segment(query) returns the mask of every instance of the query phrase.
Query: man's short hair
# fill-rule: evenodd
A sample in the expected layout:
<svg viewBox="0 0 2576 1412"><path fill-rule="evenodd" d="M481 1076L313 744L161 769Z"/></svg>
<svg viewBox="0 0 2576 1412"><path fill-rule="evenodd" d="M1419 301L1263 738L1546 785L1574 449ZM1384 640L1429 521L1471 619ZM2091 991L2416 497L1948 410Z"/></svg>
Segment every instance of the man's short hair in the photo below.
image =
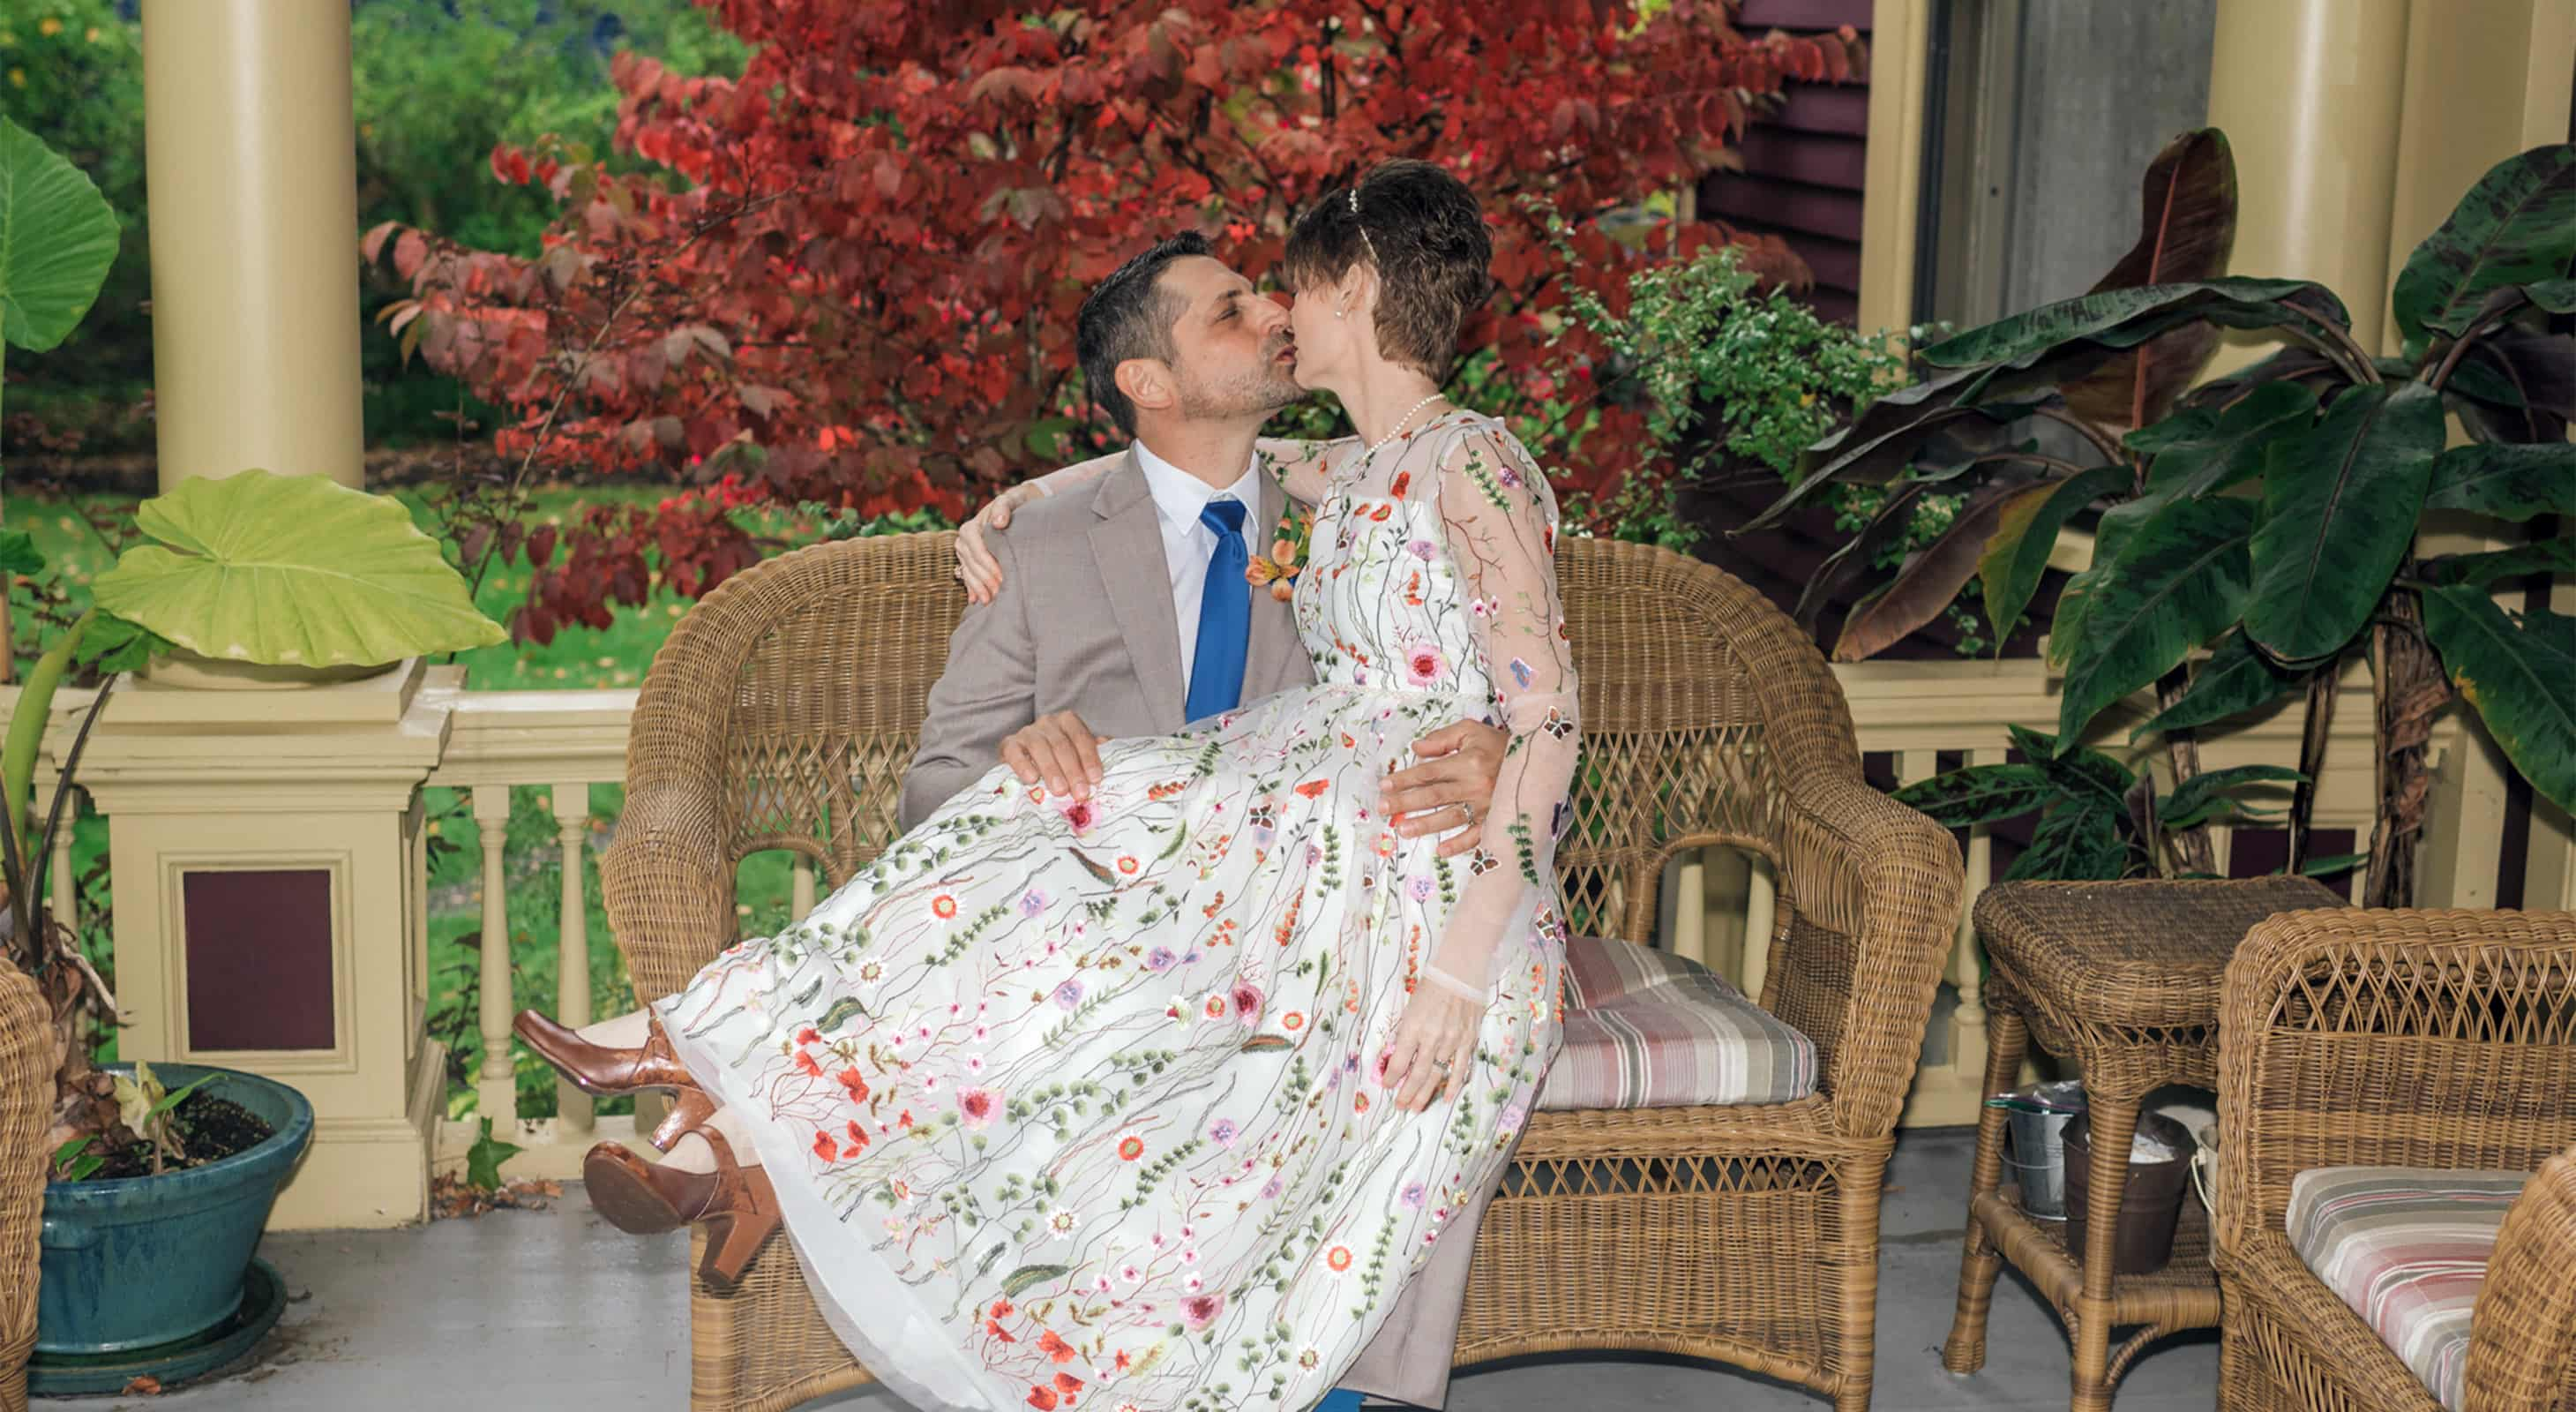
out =
<svg viewBox="0 0 2576 1412"><path fill-rule="evenodd" d="M1186 232L1166 239L1126 262L1089 292L1077 316L1077 353L1088 393L1096 404L1106 408L1124 434L1135 436L1135 407L1115 382L1118 365L1130 359L1150 358L1176 364L1177 352L1172 330L1184 311L1178 296L1159 287L1161 272L1176 259L1210 254L1209 241L1199 232Z"/></svg>

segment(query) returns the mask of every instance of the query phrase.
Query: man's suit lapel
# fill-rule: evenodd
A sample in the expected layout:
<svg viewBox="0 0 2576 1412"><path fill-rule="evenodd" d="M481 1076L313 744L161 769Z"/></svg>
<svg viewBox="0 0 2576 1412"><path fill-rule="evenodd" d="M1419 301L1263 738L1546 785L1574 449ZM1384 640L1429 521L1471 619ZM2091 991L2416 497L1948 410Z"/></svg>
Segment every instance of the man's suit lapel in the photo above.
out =
<svg viewBox="0 0 2576 1412"><path fill-rule="evenodd" d="M1245 685L1246 700L1267 691L1289 671L1292 653L1298 660L1297 680L1304 680L1311 668L1302 661L1304 650L1298 638L1291 606L1273 601L1268 586L1253 587ZM1270 476L1262 473L1256 482L1256 503L1245 531L1250 554L1267 557L1285 508L1284 490Z"/></svg>
<svg viewBox="0 0 2576 1412"><path fill-rule="evenodd" d="M1116 625L1134 664L1137 678L1162 732L1176 731L1184 724L1186 684L1180 666L1179 639L1158 512L1142 469L1132 453L1102 479L1093 501L1097 522L1088 534Z"/></svg>

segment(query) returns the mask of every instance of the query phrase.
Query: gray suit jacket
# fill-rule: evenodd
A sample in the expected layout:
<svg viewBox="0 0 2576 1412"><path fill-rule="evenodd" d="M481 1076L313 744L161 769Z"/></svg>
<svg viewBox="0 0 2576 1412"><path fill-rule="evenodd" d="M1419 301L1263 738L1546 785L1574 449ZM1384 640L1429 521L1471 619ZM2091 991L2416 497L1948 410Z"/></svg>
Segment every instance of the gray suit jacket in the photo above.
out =
<svg viewBox="0 0 2576 1412"><path fill-rule="evenodd" d="M1133 453L1088 491L1081 488L1019 507L1007 532L986 536L1005 578L994 603L969 607L952 635L947 662L929 697L920 746L906 778L899 813L906 831L998 763L1000 742L1042 715L1070 709L1097 735L1112 738L1172 733L1184 724L1186 690L1158 510ZM1475 1233L1491 1191L1446 1225L1426 1268L1404 1288L1384 1325L1340 1385L1419 1406L1443 1406ZM1288 605L1255 591L1242 699L1246 702L1315 680ZM1279 487L1265 480L1245 530L1259 553L1282 514Z"/></svg>
<svg viewBox="0 0 2576 1412"><path fill-rule="evenodd" d="M905 781L898 817L907 830L998 762L1002 740L1044 715L1071 710L1098 736L1113 738L1172 733L1184 724L1186 689L1158 511L1133 452L1095 483L1019 507L1007 531L986 536L1004 576L994 603L969 607L952 635L947 662L928 699L920 744ZM1315 680L1288 605L1255 591L1242 699L1246 702ZM1264 551L1283 510L1280 488L1264 478L1244 528L1257 553Z"/></svg>

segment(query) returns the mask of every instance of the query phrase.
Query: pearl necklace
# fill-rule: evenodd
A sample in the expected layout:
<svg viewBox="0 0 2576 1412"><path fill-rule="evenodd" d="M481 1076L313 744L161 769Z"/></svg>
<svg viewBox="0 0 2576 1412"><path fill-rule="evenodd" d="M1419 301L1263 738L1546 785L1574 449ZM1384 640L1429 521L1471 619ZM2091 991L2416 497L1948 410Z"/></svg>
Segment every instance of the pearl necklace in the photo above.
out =
<svg viewBox="0 0 2576 1412"><path fill-rule="evenodd" d="M1413 416L1432 402L1441 399L1442 393L1436 391L1418 402L1403 415L1395 425L1395 429L1385 437L1370 446L1365 454L1371 456L1398 438Z"/></svg>

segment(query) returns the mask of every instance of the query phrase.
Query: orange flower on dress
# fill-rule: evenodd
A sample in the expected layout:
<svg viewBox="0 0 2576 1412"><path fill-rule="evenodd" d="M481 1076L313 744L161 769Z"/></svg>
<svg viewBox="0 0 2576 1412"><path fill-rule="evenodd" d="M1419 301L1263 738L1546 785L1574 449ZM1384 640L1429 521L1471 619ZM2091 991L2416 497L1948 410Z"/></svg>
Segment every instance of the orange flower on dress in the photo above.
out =
<svg viewBox="0 0 2576 1412"><path fill-rule="evenodd" d="M1053 1361L1060 1364L1070 1362L1077 1356L1076 1351L1051 1329L1041 1335L1038 1345L1039 1349L1048 1354Z"/></svg>
<svg viewBox="0 0 2576 1412"><path fill-rule="evenodd" d="M1310 800L1317 798L1329 788L1329 781L1321 778L1296 785L1293 792Z"/></svg>
<svg viewBox="0 0 2576 1412"><path fill-rule="evenodd" d="M1131 1162L1138 1160L1144 1151L1144 1145L1140 1137L1131 1134L1121 1139L1117 1147L1118 1156L1123 1160Z"/></svg>
<svg viewBox="0 0 2576 1412"><path fill-rule="evenodd" d="M1326 1262L1330 1268L1338 1272L1347 1270L1352 1263L1352 1254L1346 1246L1335 1246L1328 1253Z"/></svg>
<svg viewBox="0 0 2576 1412"><path fill-rule="evenodd" d="M845 1090L851 1103L863 1103L867 1101L871 1092L859 1070L854 1067L847 1067L837 1075L837 1080Z"/></svg>
<svg viewBox="0 0 2576 1412"><path fill-rule="evenodd" d="M954 918L958 909L954 896L943 894L934 899L932 906L934 913L942 919Z"/></svg>
<svg viewBox="0 0 2576 1412"><path fill-rule="evenodd" d="M823 1072L820 1065L808 1051L798 1050L794 1056L793 1062L795 1067L814 1079L823 1077Z"/></svg>
<svg viewBox="0 0 2576 1412"><path fill-rule="evenodd" d="M840 1153L837 1145L831 1134L817 1130L812 1147L818 1157L827 1162L838 1160Z"/></svg>

